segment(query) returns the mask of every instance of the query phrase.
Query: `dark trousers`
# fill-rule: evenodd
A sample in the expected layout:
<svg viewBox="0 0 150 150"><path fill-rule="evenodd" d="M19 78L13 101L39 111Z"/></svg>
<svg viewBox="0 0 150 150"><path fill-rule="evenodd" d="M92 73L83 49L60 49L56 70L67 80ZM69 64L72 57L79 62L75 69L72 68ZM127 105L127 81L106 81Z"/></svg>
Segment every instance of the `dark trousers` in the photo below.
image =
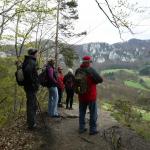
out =
<svg viewBox="0 0 150 150"><path fill-rule="evenodd" d="M36 92L31 90L25 90L26 94L27 102L26 101L27 120L28 127L31 127L31 129L34 125L36 121L36 117L37 103Z"/></svg>
<svg viewBox="0 0 150 150"><path fill-rule="evenodd" d="M79 102L79 128L80 130L84 130L85 128L85 118L87 107L89 107L90 115L90 120L89 124L90 128L90 132L98 131L97 130L97 123L96 125L98 115L97 114L97 106L96 102L86 102L88 103L83 102Z"/></svg>
<svg viewBox="0 0 150 150"><path fill-rule="evenodd" d="M58 88L58 95L59 99L58 100L58 104L61 104L63 94L63 90L60 88Z"/></svg>
<svg viewBox="0 0 150 150"><path fill-rule="evenodd" d="M66 107L67 109L69 104L70 106L68 107L72 108L73 102L74 93L74 89L66 89L66 95L67 93L66 102Z"/></svg>

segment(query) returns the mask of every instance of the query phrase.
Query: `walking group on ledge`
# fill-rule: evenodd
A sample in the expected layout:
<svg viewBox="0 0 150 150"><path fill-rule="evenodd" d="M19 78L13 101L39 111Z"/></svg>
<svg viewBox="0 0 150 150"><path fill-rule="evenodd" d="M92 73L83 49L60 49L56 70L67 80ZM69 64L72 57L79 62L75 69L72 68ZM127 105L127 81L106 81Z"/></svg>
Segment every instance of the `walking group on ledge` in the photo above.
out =
<svg viewBox="0 0 150 150"><path fill-rule="evenodd" d="M83 133L87 131L86 125L85 118L87 107L89 108L89 118L90 116L89 125L89 135L93 135L98 133L97 124L98 113L97 112L97 92L96 85L103 82L102 78L96 70L92 67L92 63L93 61L91 56L85 56L82 58L82 62L79 68L77 68L74 72L72 68L68 68L68 72L64 75L63 74L63 68L59 65L56 69L55 66L55 61L52 59L49 60L46 65L46 72L48 79L48 86L47 86L49 94L48 99L48 116L53 118L57 118L61 117L58 111L58 107L63 107L62 99L64 91L65 89L66 95L66 109L73 109L73 101L75 92L78 96L79 102L79 134ZM29 49L28 54L24 59L22 66L23 73L24 79L24 84L23 84L26 95L27 102L26 103L27 121L28 129L32 130L37 127L36 126L36 118L37 104L37 100L36 95L39 88L39 77L37 67L37 62L36 62L38 54L38 50L36 49Z"/></svg>

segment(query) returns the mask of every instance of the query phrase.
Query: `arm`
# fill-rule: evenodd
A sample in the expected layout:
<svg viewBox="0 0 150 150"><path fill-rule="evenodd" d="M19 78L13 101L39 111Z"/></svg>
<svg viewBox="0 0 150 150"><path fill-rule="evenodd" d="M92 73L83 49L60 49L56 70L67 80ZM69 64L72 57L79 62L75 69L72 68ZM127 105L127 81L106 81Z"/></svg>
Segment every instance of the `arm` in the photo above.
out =
<svg viewBox="0 0 150 150"><path fill-rule="evenodd" d="M97 73L95 69L91 68L90 67L89 72L91 75L93 79L96 84L104 82L103 81L103 80L101 76Z"/></svg>

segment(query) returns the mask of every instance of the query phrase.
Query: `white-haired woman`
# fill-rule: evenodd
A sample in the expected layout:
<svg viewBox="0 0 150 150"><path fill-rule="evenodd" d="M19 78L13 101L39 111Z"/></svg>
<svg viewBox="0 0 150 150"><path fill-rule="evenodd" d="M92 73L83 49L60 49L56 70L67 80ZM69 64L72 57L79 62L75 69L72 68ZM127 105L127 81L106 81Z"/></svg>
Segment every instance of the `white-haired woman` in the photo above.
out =
<svg viewBox="0 0 150 150"><path fill-rule="evenodd" d="M64 81L64 83L67 96L66 99L66 109L72 109L73 102L74 92L74 88L75 78L73 74L73 70L70 68L69 67L68 72L64 77L63 83Z"/></svg>

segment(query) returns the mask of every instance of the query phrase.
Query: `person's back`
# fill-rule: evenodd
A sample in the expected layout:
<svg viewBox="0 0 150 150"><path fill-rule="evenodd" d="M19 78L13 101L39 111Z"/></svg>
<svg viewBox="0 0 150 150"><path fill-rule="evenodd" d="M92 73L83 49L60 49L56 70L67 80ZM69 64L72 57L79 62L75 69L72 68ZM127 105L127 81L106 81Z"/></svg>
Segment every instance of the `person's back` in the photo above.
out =
<svg viewBox="0 0 150 150"><path fill-rule="evenodd" d="M76 75L79 69L81 69L79 70L84 70L82 71L86 72L87 76L86 75L87 79L87 91L85 93L81 94L79 94L79 97L80 101L89 101L87 102L92 101L96 101L96 97L97 93L96 86L98 83L102 83L103 80L93 68L85 63L82 63L80 67L80 68L76 70L76 74L75 72Z"/></svg>
<svg viewBox="0 0 150 150"><path fill-rule="evenodd" d="M70 72L69 72L64 76L64 80L65 88L69 89L70 88L74 88L74 83L75 79L73 74Z"/></svg>
<svg viewBox="0 0 150 150"><path fill-rule="evenodd" d="M58 88L61 88L59 89L64 90L64 85L63 81L64 77L62 70L62 69L59 65L58 69L58 73L57 77L58 83Z"/></svg>
<svg viewBox="0 0 150 150"><path fill-rule="evenodd" d="M29 49L28 52L28 56L25 56L25 57L22 68L23 69L24 79L24 89L26 93L27 103L26 101L27 111L27 119L28 129L34 129L36 125L36 121L35 117L36 117L37 104L37 100L36 95L38 88L39 84L38 83L38 76L36 66L37 50L35 49Z"/></svg>
<svg viewBox="0 0 150 150"><path fill-rule="evenodd" d="M98 118L97 109L97 102L96 104L97 95L96 84L104 82L103 81L103 80L99 74L91 67L92 59L90 56L84 56L82 59L83 61L80 67L80 68L77 69L75 75L76 76L79 70L86 72L87 87L87 91L84 92L86 93L80 93L78 94L79 100L79 133L83 133L87 130L85 126L86 122L85 121L85 116L87 107L89 107L90 115L90 119L89 126L90 124L89 134L92 135L96 134L98 133L97 126L97 116Z"/></svg>
<svg viewBox="0 0 150 150"><path fill-rule="evenodd" d="M64 80L63 81L65 85L66 93L67 94L66 101L66 109L69 109L67 108L72 109L73 102L74 92L74 83L75 79L73 74L73 70L70 68L69 67L68 72L64 77Z"/></svg>
<svg viewBox="0 0 150 150"><path fill-rule="evenodd" d="M22 68L23 68L24 78L24 87L27 89L33 90L37 91L38 89L38 75L36 67L36 58L31 55L27 56L25 56L25 57Z"/></svg>

